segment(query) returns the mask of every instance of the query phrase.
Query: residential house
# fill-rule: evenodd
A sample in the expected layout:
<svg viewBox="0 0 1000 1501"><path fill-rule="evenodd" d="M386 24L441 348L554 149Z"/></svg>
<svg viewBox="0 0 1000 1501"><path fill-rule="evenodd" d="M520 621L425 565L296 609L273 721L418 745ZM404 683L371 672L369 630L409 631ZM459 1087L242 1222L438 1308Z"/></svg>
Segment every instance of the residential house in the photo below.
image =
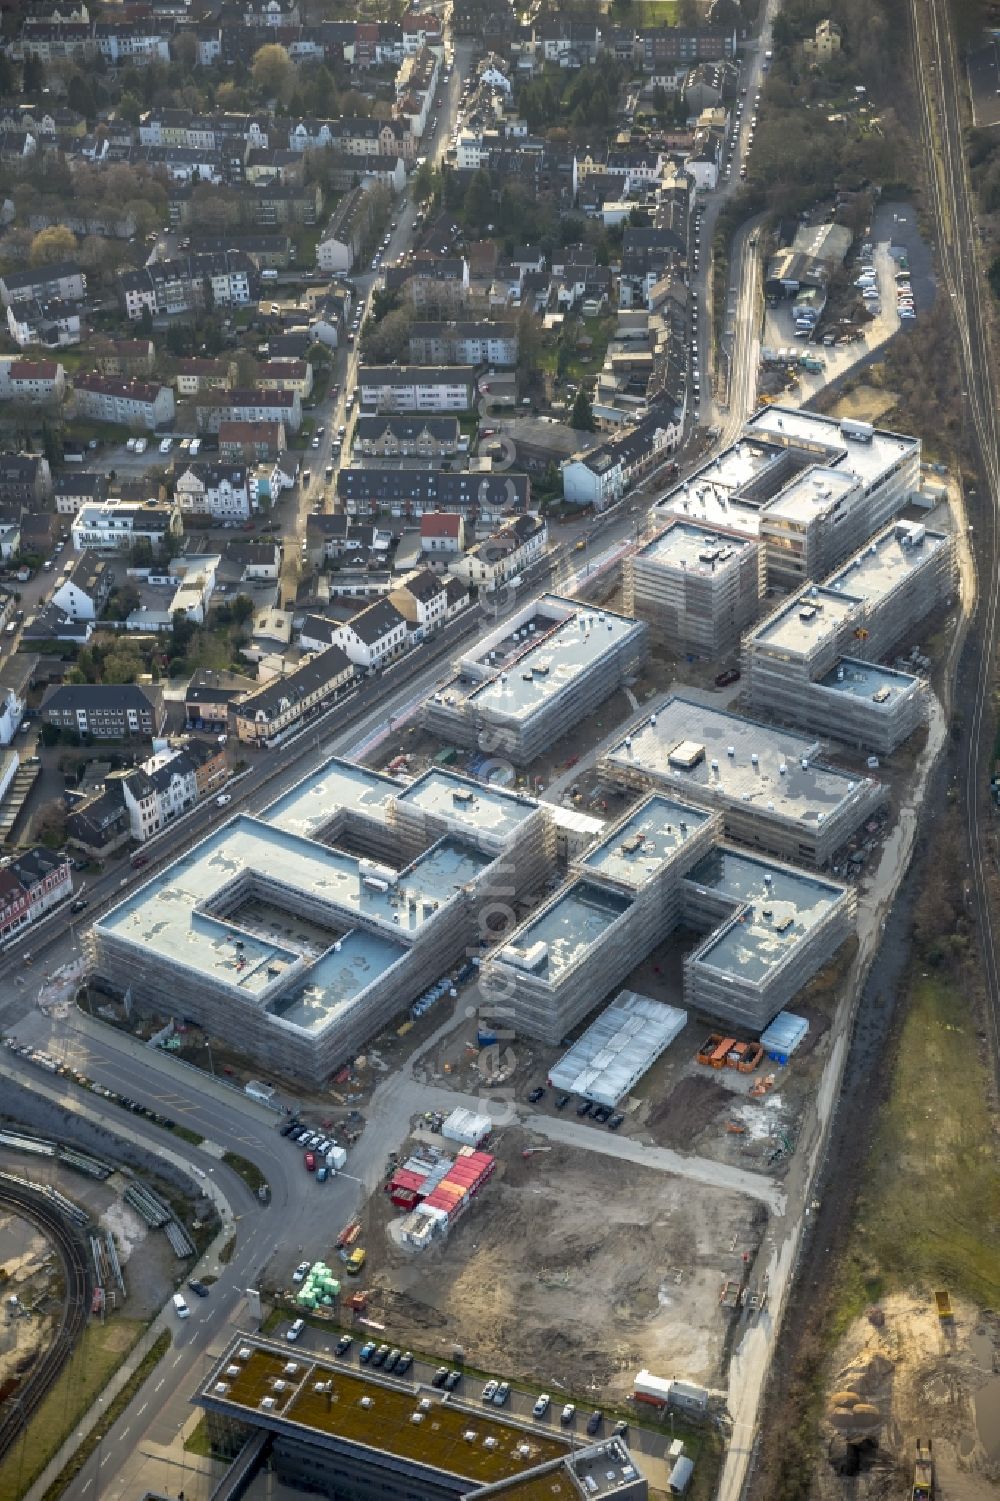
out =
<svg viewBox="0 0 1000 1501"><path fill-rule="evenodd" d="M840 52L842 43L842 31L838 23L828 18L817 22L813 37L805 39L802 44L803 55L811 62L820 63L828 61Z"/></svg>
<svg viewBox="0 0 1000 1501"><path fill-rule="evenodd" d="M8 942L58 904L72 895L72 867L64 854L40 846L18 851L6 860L0 870L0 942Z"/></svg>
<svg viewBox="0 0 1000 1501"><path fill-rule="evenodd" d="M517 365L519 344L517 326L515 321L475 322L429 322L415 321L410 326L408 334L409 359L416 364L512 367Z"/></svg>
<svg viewBox="0 0 1000 1501"><path fill-rule="evenodd" d="M43 698L41 712L43 721L63 731L71 731L100 740L114 740L138 737L152 738L160 733L164 717L162 689L157 685L64 684L50 687Z"/></svg>
<svg viewBox="0 0 1000 1501"><path fill-rule="evenodd" d="M78 344L81 339L81 319L79 309L70 304L54 299L44 303L34 299L9 303L7 307L7 326L12 339L21 349L35 345L56 348Z"/></svg>
<svg viewBox="0 0 1000 1501"><path fill-rule="evenodd" d="M424 470L403 470L397 467L344 467L337 474L337 494L348 516L369 516L384 512L399 516L420 516L429 511L447 510L482 519L505 519L508 514L527 509L530 499L530 483L527 475L521 473Z"/></svg>
<svg viewBox="0 0 1000 1501"><path fill-rule="evenodd" d="M363 671L373 673L380 670L394 660L407 648L407 625L405 617L388 599L381 599L362 610L348 621L339 625L334 639L354 664Z"/></svg>
<svg viewBox="0 0 1000 1501"><path fill-rule="evenodd" d="M359 521L343 512L331 513L310 513L306 522L306 556L311 565L320 567L327 562L346 562L350 565L362 566L372 559L386 558L391 535L386 532L380 532L370 523Z"/></svg>
<svg viewBox="0 0 1000 1501"><path fill-rule="evenodd" d="M564 499L576 504L592 505L598 512L618 501L664 453L672 451L678 439L679 427L672 412L654 409L638 423L610 440L564 462L561 467Z"/></svg>
<svg viewBox="0 0 1000 1501"><path fill-rule="evenodd" d="M296 390L233 389L227 392L208 393L196 403L196 419L200 430L221 434L222 425L228 423L258 424L279 423L292 434L298 432L302 421L301 400Z"/></svg>
<svg viewBox="0 0 1000 1501"><path fill-rule="evenodd" d="M542 517L532 514L525 514L514 519L499 531L468 549L464 555L450 564L450 574L483 592L490 593L509 582L544 553L548 538L547 525Z"/></svg>
<svg viewBox="0 0 1000 1501"><path fill-rule="evenodd" d="M226 729L232 704L237 700L256 691L259 685L255 681L243 675L217 669L199 668L192 676L185 692L185 711L188 728L218 732Z"/></svg>
<svg viewBox="0 0 1000 1501"><path fill-rule="evenodd" d="M340 645L332 645L317 654L308 657L284 677L277 678L232 704L231 711L233 730L241 743L259 746L271 746L281 743L307 719L312 711L324 709L350 688L356 677L356 669Z"/></svg>
<svg viewBox="0 0 1000 1501"><path fill-rule="evenodd" d="M254 464L277 458L285 452L287 444L284 423L280 421L246 421L220 420L218 428L220 459L229 462L244 462Z"/></svg>
<svg viewBox="0 0 1000 1501"><path fill-rule="evenodd" d="M89 548L81 554L70 572L53 592L52 603L70 618L95 621L99 618L106 604L114 584L115 576L109 564Z"/></svg>
<svg viewBox="0 0 1000 1501"><path fill-rule="evenodd" d="M87 281L85 274L76 262L63 262L56 264L40 266L21 273L7 273L0 277L0 300L5 308L13 303L36 302L44 304L55 301L65 303L84 301Z"/></svg>
<svg viewBox="0 0 1000 1501"><path fill-rule="evenodd" d="M206 391L226 391L236 384L237 370L235 362L223 359L211 359L202 357L181 358L175 361L175 384L178 397L192 397Z"/></svg>
<svg viewBox="0 0 1000 1501"><path fill-rule="evenodd" d="M71 808L67 815L66 823L68 843L93 859L100 860L115 852L129 842L131 835L129 816L119 787L112 783L109 787Z"/></svg>
<svg viewBox="0 0 1000 1501"><path fill-rule="evenodd" d="M186 514L208 515L215 520L233 522L249 520L251 509L247 470L243 465L186 459L174 463L174 494L181 511Z"/></svg>
<svg viewBox="0 0 1000 1501"><path fill-rule="evenodd" d="M281 548L277 540L264 539L251 541L235 540L227 544L224 553L225 562L241 569L241 580L247 582L277 582L280 574Z"/></svg>
<svg viewBox="0 0 1000 1501"><path fill-rule="evenodd" d="M336 207L317 244L316 261L318 268L325 272L351 272L365 243L372 235L378 199L362 184L348 192Z"/></svg>
<svg viewBox="0 0 1000 1501"><path fill-rule="evenodd" d="M134 338L117 338L98 341L95 346L94 357L95 366L100 374L128 378L145 378L151 374L155 363L155 347L152 339Z"/></svg>
<svg viewBox="0 0 1000 1501"><path fill-rule="evenodd" d="M78 550L89 548L123 550L146 542L156 552L163 546L167 537L180 537L183 533L183 524L180 510L175 501L131 503L118 499L108 499L102 503L80 506L72 525L73 546Z"/></svg>
<svg viewBox="0 0 1000 1501"><path fill-rule="evenodd" d="M37 656L16 651L0 665L0 745L9 745L21 724L27 704L27 696L39 660Z"/></svg>
<svg viewBox="0 0 1000 1501"><path fill-rule="evenodd" d="M152 431L173 421L175 413L174 394L170 387L149 382L129 381L92 373L75 376L73 390L74 403L77 415L94 420L131 428L140 427Z"/></svg>
<svg viewBox="0 0 1000 1501"><path fill-rule="evenodd" d="M422 569L406 578L400 586L390 591L388 599L405 619L414 640L419 640L435 632L443 626L447 618L448 593L445 580L427 569Z"/></svg>
<svg viewBox="0 0 1000 1501"><path fill-rule="evenodd" d="M0 362L0 400L7 399L35 405L60 402L65 392L65 372L62 364L56 361L29 361L21 359L5 359Z"/></svg>
<svg viewBox="0 0 1000 1501"><path fill-rule="evenodd" d="M357 376L357 384L361 406L376 411L408 411L431 412L466 411L473 406L476 392L475 373L471 366L383 366L359 365Z"/></svg>
<svg viewBox="0 0 1000 1501"><path fill-rule="evenodd" d="M56 475L54 482L54 493L55 509L58 514L74 516L84 504L102 504L106 497L106 481L104 475L96 472L67 468Z"/></svg>
<svg viewBox="0 0 1000 1501"><path fill-rule="evenodd" d="M53 490L51 472L47 459L40 455L14 454L0 454L0 510L18 512L25 510L37 510L52 494Z"/></svg>
<svg viewBox="0 0 1000 1501"><path fill-rule="evenodd" d="M447 457L457 453L462 442L461 430L458 417L413 417L388 415L368 416L360 415L356 421L353 436L354 453L369 457L400 458L404 457L435 458Z"/></svg>
<svg viewBox="0 0 1000 1501"><path fill-rule="evenodd" d="M465 549L465 520L461 514L434 511L421 517L420 532L421 549L431 566L449 567L453 561L460 558Z"/></svg>
<svg viewBox="0 0 1000 1501"><path fill-rule="evenodd" d="M303 400L309 397L313 388L313 373L312 366L307 360L273 360L265 363L258 368L257 377L260 390L265 391L294 392Z"/></svg>

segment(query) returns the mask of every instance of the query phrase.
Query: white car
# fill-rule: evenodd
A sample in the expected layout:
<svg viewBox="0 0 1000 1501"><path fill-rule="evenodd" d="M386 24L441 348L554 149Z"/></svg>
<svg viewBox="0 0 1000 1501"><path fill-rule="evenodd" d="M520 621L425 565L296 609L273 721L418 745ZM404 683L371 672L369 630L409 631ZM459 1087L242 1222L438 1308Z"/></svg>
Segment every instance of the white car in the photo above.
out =
<svg viewBox="0 0 1000 1501"><path fill-rule="evenodd" d="M292 1275L292 1282L295 1284L301 1283L305 1278L310 1268L310 1261L302 1261L296 1268Z"/></svg>
<svg viewBox="0 0 1000 1501"><path fill-rule="evenodd" d="M218 796L216 800L218 806L222 807L230 803L232 799L230 794L223 793Z"/></svg>
<svg viewBox="0 0 1000 1501"><path fill-rule="evenodd" d="M165 437L159 445L161 454L168 454L171 450L173 440L169 437Z"/></svg>
<svg viewBox="0 0 1000 1501"><path fill-rule="evenodd" d="M305 1326L304 1318L297 1318L286 1332L286 1340L290 1342L296 1342Z"/></svg>

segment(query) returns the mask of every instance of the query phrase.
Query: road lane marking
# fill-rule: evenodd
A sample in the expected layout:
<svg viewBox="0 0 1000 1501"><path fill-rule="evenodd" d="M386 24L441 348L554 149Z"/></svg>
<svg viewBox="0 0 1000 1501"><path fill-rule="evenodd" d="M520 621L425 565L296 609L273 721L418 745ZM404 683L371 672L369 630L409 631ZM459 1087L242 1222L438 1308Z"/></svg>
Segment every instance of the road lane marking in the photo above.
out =
<svg viewBox="0 0 1000 1501"><path fill-rule="evenodd" d="M85 1484L82 1487L82 1492L86 1492L92 1484L92 1478L87 1480Z"/></svg>
<svg viewBox="0 0 1000 1501"><path fill-rule="evenodd" d="M183 1352L179 1352L175 1358L172 1364L174 1366L179 1363L183 1356Z"/></svg>
<svg viewBox="0 0 1000 1501"><path fill-rule="evenodd" d="M121 1433L119 1441L124 1441L127 1437L130 1430L130 1425Z"/></svg>
<svg viewBox="0 0 1000 1501"><path fill-rule="evenodd" d="M159 1390L164 1384L166 1378L161 1378L161 1379L154 1388L154 1392Z"/></svg>
<svg viewBox="0 0 1000 1501"><path fill-rule="evenodd" d="M137 1413L137 1417L141 1417L142 1414L146 1409L148 1405L148 1402L143 1404L140 1408Z"/></svg>

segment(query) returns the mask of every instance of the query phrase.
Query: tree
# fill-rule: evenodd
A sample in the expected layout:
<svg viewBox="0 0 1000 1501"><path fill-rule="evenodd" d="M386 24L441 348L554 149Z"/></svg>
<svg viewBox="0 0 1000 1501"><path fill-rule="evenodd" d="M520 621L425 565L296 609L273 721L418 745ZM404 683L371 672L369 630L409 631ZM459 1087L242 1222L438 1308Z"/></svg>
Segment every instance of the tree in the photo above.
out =
<svg viewBox="0 0 1000 1501"><path fill-rule="evenodd" d="M570 418L570 426L576 430L591 432L595 431L595 424L591 402L585 390L581 389L577 394L573 406Z"/></svg>
<svg viewBox="0 0 1000 1501"><path fill-rule="evenodd" d="M253 58L251 72L256 88L268 98L273 97L284 100L291 94L295 79L295 69L287 50L279 44L269 43L258 49Z"/></svg>
<svg viewBox="0 0 1000 1501"><path fill-rule="evenodd" d="M482 230L491 219L494 211L493 195L488 175L483 169L479 169L472 178L465 193L462 212L466 225L472 229Z"/></svg>
<svg viewBox="0 0 1000 1501"><path fill-rule="evenodd" d="M74 256L77 248L76 238L71 229L63 225L53 225L38 232L33 238L29 255L30 263L34 266L57 263Z"/></svg>
<svg viewBox="0 0 1000 1501"><path fill-rule="evenodd" d="M252 598L244 594L239 594L233 600L231 606L231 612L234 623L241 627L253 616L255 608Z"/></svg>
<svg viewBox="0 0 1000 1501"><path fill-rule="evenodd" d="M82 115L88 120L92 120L97 112L96 98L92 84L86 76L78 72L70 79L67 91L67 101L71 109Z"/></svg>
<svg viewBox="0 0 1000 1501"><path fill-rule="evenodd" d="M700 23L701 19L698 0L679 0L677 15L678 24L683 28L690 29L697 27Z"/></svg>
<svg viewBox="0 0 1000 1501"><path fill-rule="evenodd" d="M142 112L142 104L140 98L134 94L126 91L122 94L118 104L117 113L119 118L124 122L134 126L138 126Z"/></svg>
<svg viewBox="0 0 1000 1501"><path fill-rule="evenodd" d="M439 176L429 158L425 158L414 175L413 180L414 198L419 202L425 201L433 196L439 185Z"/></svg>
<svg viewBox="0 0 1000 1501"><path fill-rule="evenodd" d="M42 451L51 468L62 464L63 456L63 445L57 433L53 429L48 422L43 420L41 437Z"/></svg>
<svg viewBox="0 0 1000 1501"><path fill-rule="evenodd" d="M16 88L14 68L6 54L0 54L0 96L16 93Z"/></svg>
<svg viewBox="0 0 1000 1501"><path fill-rule="evenodd" d="M196 66L198 51L197 41L192 31L179 30L175 35L172 44L173 57L177 63L187 71L191 71Z"/></svg>
<svg viewBox="0 0 1000 1501"><path fill-rule="evenodd" d="M23 67L23 91L27 94L36 94L41 92L45 84L45 70L41 61L36 56L30 56L25 59Z"/></svg>

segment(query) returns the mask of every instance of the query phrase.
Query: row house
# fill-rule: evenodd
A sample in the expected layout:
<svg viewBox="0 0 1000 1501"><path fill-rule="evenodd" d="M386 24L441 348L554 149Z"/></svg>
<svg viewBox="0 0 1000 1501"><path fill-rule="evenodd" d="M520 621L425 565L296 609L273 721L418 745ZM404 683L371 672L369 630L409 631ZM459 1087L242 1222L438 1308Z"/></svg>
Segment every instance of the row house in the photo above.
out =
<svg viewBox="0 0 1000 1501"><path fill-rule="evenodd" d="M147 308L152 317L185 313L204 305L210 295L215 306L247 306L256 297L258 274L253 261L241 251L227 251L173 258L153 262L143 268L118 276L118 289L127 317L133 321L140 319Z"/></svg>
<svg viewBox="0 0 1000 1501"><path fill-rule="evenodd" d="M471 547L464 555L449 563L449 572L469 585L487 593L493 592L517 576L544 553L548 539L547 524L541 516L526 513L516 518L489 537Z"/></svg>
<svg viewBox="0 0 1000 1501"><path fill-rule="evenodd" d="M70 62L82 65L97 59L98 49L93 24L89 22L50 23L44 20L28 17L23 24L20 35L10 51L15 62L34 58L46 65L63 62Z"/></svg>
<svg viewBox="0 0 1000 1501"><path fill-rule="evenodd" d="M474 369L469 365L443 366L383 366L359 365L357 373L357 386L361 407L380 411L453 412L470 410L474 403L476 388Z"/></svg>
<svg viewBox="0 0 1000 1501"><path fill-rule="evenodd" d="M170 387L151 382L122 380L93 373L84 373L74 377L73 394L75 410L78 416L129 428L143 428L152 431L173 421L175 414L174 392Z"/></svg>
<svg viewBox="0 0 1000 1501"><path fill-rule="evenodd" d="M325 158L324 167L327 182L333 191L345 192L358 185L376 183L386 187L395 195L402 193L406 180L406 165L402 157L393 157L389 155L374 155L360 156L340 151L331 150Z"/></svg>
<svg viewBox="0 0 1000 1501"><path fill-rule="evenodd" d="M302 725L311 715L328 707L351 688L356 678L356 668L340 645L331 645L324 650L309 657L285 676L278 678L235 702L230 710L233 730L241 743L262 747L279 744Z"/></svg>
<svg viewBox="0 0 1000 1501"><path fill-rule="evenodd" d="M40 846L19 851L5 860L0 868L0 942L7 943L57 905L72 896L72 867L65 855Z"/></svg>
<svg viewBox="0 0 1000 1501"><path fill-rule="evenodd" d="M386 513L399 517L418 517L437 510L451 511L483 520L504 520L510 515L526 510L530 500L530 483L527 475L513 472L421 471L403 470L397 467L376 467L343 467L337 473L337 495L347 515L363 517Z"/></svg>
<svg viewBox="0 0 1000 1501"><path fill-rule="evenodd" d="M155 348L152 340L139 338L119 338L96 341L93 346L94 363L100 374L123 377L144 377L151 374L155 363Z"/></svg>
<svg viewBox="0 0 1000 1501"><path fill-rule="evenodd" d="M326 273L351 272L367 240L371 237L377 205L376 196L365 186L358 186L346 194L334 211L317 244L316 262L319 269Z"/></svg>
<svg viewBox="0 0 1000 1501"><path fill-rule="evenodd" d="M18 514L25 510L38 511L53 492L52 476L48 460L41 455L0 453L0 509Z"/></svg>
<svg viewBox="0 0 1000 1501"><path fill-rule="evenodd" d="M426 459L448 457L458 452L463 440L458 417L439 416L413 417L388 415L368 416L357 417L353 437L354 452L362 456L392 458L417 457Z"/></svg>
<svg viewBox="0 0 1000 1501"><path fill-rule="evenodd" d="M186 514L209 515L215 520L235 522L248 520L251 512L250 491L246 466L202 461L188 460L174 463L174 494L181 511Z"/></svg>
<svg viewBox="0 0 1000 1501"><path fill-rule="evenodd" d="M222 359L211 359L203 357L178 358L175 362L174 382L178 397L191 397L207 391L227 391L234 385L237 377L237 367L235 362Z"/></svg>
<svg viewBox="0 0 1000 1501"><path fill-rule="evenodd" d="M470 269L468 260L464 257L439 256L429 252L422 251L408 257L402 264L387 267L384 273L387 292L399 292L418 310L433 309L441 313L460 312L468 300L470 291Z"/></svg>
<svg viewBox="0 0 1000 1501"><path fill-rule="evenodd" d="M228 774L225 751L221 745L192 741L181 748L166 748L146 760L118 780L124 805L127 810L131 837L140 843L145 842L224 783Z"/></svg>
<svg viewBox="0 0 1000 1501"><path fill-rule="evenodd" d="M434 512L421 517L420 540L421 550L428 562L435 567L449 567L453 561L461 556L465 549L465 520L460 513Z"/></svg>
<svg viewBox="0 0 1000 1501"><path fill-rule="evenodd" d="M287 443L284 421L252 421L220 420L218 428L220 459L230 463L241 463L256 464L277 458L286 451Z"/></svg>
<svg viewBox="0 0 1000 1501"><path fill-rule="evenodd" d="M311 566L320 567L329 562L345 563L350 567L360 567L373 560L384 562L387 557L392 533L378 530L372 523L359 521L343 513L311 512L306 521L306 555Z"/></svg>
<svg viewBox="0 0 1000 1501"><path fill-rule="evenodd" d="M330 122L333 148L340 152L358 156L380 155L384 156L401 157L409 164L416 156L416 141L400 120L379 120L372 118L361 117L357 118L344 118Z"/></svg>
<svg viewBox="0 0 1000 1501"><path fill-rule="evenodd" d="M39 659L27 653L15 652L0 666L0 744L9 745L22 724L27 705L28 695Z"/></svg>
<svg viewBox="0 0 1000 1501"><path fill-rule="evenodd" d="M680 426L670 403L661 408L656 406L638 424L582 455L577 455L562 464L563 498L573 503L592 505L597 512L621 499L665 453L674 450L680 434Z"/></svg>
<svg viewBox="0 0 1000 1501"><path fill-rule="evenodd" d="M655 74L679 64L688 68L702 61L710 62L736 57L738 49L738 37L735 29L715 27L688 27L670 26L645 28L636 33L634 59L644 72Z"/></svg>
<svg viewBox="0 0 1000 1501"><path fill-rule="evenodd" d="M306 360L276 360L265 363L258 367L257 376L259 390L267 391L296 392L301 399L307 399L313 390L313 374L312 365Z"/></svg>
<svg viewBox="0 0 1000 1501"><path fill-rule="evenodd" d="M468 588L449 591L449 581L424 568L412 574L389 593L388 600L405 619L412 641L419 641L439 630L469 602Z"/></svg>
<svg viewBox="0 0 1000 1501"><path fill-rule="evenodd" d="M170 60L169 33L165 30L138 22L128 23L99 23L95 25L94 32L98 53L110 67L146 66L154 62L168 64Z"/></svg>
<svg viewBox="0 0 1000 1501"><path fill-rule="evenodd" d="M388 599L380 599L359 612L348 621L338 625L333 635L337 645L357 668L369 673L378 672L395 660L406 650L408 643L407 620Z"/></svg>

